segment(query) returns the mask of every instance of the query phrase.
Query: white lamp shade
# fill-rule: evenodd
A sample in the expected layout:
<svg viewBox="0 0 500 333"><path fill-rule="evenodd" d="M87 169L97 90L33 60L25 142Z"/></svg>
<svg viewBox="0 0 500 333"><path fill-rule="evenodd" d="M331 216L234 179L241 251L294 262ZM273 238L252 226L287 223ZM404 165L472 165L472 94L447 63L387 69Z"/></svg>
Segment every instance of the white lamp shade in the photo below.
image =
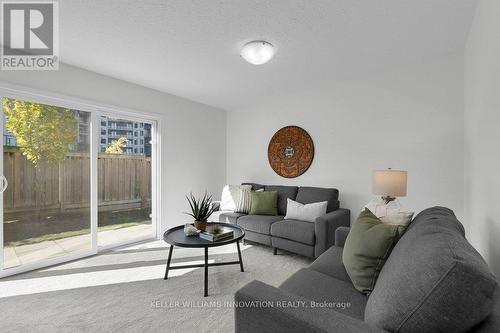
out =
<svg viewBox="0 0 500 333"><path fill-rule="evenodd" d="M243 58L248 62L255 65L260 65L265 63L269 61L274 55L274 49L273 45L265 41L253 41L244 45L240 53Z"/></svg>
<svg viewBox="0 0 500 333"><path fill-rule="evenodd" d="M407 192L407 171L395 170L374 170L373 173L373 179L372 183L373 187L373 194L385 196L395 197L399 197L406 196Z"/></svg>

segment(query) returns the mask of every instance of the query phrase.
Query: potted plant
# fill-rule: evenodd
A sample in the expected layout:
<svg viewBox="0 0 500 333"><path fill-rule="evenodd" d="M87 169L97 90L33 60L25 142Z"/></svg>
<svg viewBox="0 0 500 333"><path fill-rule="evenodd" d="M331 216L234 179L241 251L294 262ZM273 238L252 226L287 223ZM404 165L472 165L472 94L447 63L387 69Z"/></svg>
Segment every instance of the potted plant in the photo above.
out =
<svg viewBox="0 0 500 333"><path fill-rule="evenodd" d="M191 216L195 219L194 226L201 231L205 231L207 224L207 220L209 217L216 209L212 203L212 196L208 196L206 192L203 197L197 199L191 192L190 197L186 196L191 209L191 213L185 213Z"/></svg>

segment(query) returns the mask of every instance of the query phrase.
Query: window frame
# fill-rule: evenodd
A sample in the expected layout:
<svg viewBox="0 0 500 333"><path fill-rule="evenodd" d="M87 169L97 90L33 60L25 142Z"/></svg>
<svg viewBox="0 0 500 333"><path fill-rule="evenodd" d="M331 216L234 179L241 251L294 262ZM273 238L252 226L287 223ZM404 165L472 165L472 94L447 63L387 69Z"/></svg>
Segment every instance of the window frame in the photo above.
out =
<svg viewBox="0 0 500 333"><path fill-rule="evenodd" d="M162 115L97 102L90 100L72 97L61 94L16 85L0 81L0 98L6 97L13 98L89 112L90 116L90 124L89 128L91 135L90 153L91 157L90 183L91 195L91 225L92 245L91 250L74 253L33 263L26 264L15 267L4 269L3 230L3 194L0 199L0 278L62 263L94 255L105 250L148 239L160 239L160 224L162 211L159 204L161 200L161 191L160 187L161 181L161 146L159 141L162 125ZM99 124L103 122L102 116L125 119L125 120L151 123L153 130L151 162L152 189L152 208L151 213L153 236L140 238L104 247L97 247L97 234L98 210L97 199L98 187L97 162L98 154L101 150ZM3 143L0 157L0 174L3 174ZM3 115L0 119L1 130L3 135Z"/></svg>

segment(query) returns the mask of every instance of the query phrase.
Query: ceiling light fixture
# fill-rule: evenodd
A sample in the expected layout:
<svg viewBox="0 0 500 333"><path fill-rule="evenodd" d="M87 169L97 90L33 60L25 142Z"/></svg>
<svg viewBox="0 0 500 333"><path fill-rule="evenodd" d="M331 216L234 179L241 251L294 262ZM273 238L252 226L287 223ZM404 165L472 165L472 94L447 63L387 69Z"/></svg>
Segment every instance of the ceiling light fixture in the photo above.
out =
<svg viewBox="0 0 500 333"><path fill-rule="evenodd" d="M270 60L274 55L275 51L273 45L265 41L260 40L258 41L252 41L244 45L240 53L243 58L248 62L255 65L259 65L264 64Z"/></svg>

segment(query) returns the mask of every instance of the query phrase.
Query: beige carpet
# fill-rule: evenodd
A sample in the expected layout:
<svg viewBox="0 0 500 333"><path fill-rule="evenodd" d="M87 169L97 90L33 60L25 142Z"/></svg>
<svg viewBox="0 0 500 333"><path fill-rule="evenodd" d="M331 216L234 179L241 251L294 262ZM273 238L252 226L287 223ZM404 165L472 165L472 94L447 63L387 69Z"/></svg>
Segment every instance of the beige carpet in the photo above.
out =
<svg viewBox="0 0 500 333"><path fill-rule="evenodd" d="M246 272L240 273L238 265L209 267L209 297L203 298L203 269L171 271L178 275L164 281L162 277L168 251L160 241L154 246L139 247L119 250L45 270L29 273L0 280L0 287L6 295L31 293L26 295L5 297L0 298L1 330L7 332L234 332L234 323L232 302L235 291L247 283L255 279L277 286L294 272L310 263L310 259L286 253L273 256L272 249L260 246L246 246L242 253ZM174 251L173 264L203 260L201 249L181 249ZM208 258L217 261L236 260L234 245L220 250L230 253L215 253ZM114 279L122 283L113 283Z"/></svg>

